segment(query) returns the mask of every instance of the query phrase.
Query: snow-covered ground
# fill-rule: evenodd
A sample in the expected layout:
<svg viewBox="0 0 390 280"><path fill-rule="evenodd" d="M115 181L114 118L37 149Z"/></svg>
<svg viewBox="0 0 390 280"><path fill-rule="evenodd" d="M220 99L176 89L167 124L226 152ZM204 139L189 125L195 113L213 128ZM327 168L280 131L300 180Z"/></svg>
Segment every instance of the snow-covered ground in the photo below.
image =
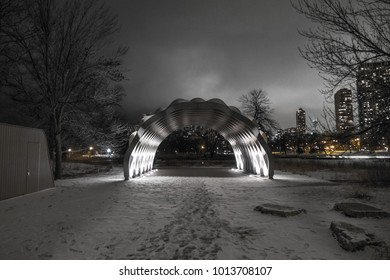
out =
<svg viewBox="0 0 390 280"><path fill-rule="evenodd" d="M114 168L110 173L56 181L56 188L0 202L0 259L375 259L384 257L372 248L356 252L347 252L340 247L329 229L331 221L345 221L368 230L390 245L390 218L381 219L367 218L349 218L331 209L335 202L355 201L353 187L332 183L328 181L287 173L277 172L274 180L234 173L229 170L223 172L232 172L232 177L175 177L160 171L145 177L124 181L121 169ZM285 218L260 213L252 209L262 203L274 203L306 209L307 213ZM371 199L366 203L389 211L390 188L375 188L370 191Z"/></svg>
<svg viewBox="0 0 390 280"><path fill-rule="evenodd" d="M63 162L63 171L62 175L66 178L83 176L84 175L89 174L93 174L110 171L112 167L109 165L100 165L84 163L76 162Z"/></svg>

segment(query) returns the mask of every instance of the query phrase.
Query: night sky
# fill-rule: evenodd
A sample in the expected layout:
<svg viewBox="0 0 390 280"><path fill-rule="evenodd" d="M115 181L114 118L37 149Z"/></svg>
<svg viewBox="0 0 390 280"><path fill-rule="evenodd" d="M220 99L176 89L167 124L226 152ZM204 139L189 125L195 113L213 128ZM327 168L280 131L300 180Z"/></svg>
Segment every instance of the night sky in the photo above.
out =
<svg viewBox="0 0 390 280"><path fill-rule="evenodd" d="M129 46L129 52L124 61L128 79L123 84L126 94L123 106L129 118L136 119L144 113L153 112L158 108L167 106L176 98L190 99L200 97L205 99L220 98L230 105L239 106L237 98L251 90L261 88L267 92L275 111L274 116L282 128L295 126L295 111L300 107L304 108L309 116L319 115L325 98L318 92L324 86L316 70L309 67L304 59L299 56L298 46L303 46L306 40L298 34L298 29L310 27L310 22L294 10L288 0L149 0L115 0L106 2L119 17L121 31L114 44Z"/></svg>

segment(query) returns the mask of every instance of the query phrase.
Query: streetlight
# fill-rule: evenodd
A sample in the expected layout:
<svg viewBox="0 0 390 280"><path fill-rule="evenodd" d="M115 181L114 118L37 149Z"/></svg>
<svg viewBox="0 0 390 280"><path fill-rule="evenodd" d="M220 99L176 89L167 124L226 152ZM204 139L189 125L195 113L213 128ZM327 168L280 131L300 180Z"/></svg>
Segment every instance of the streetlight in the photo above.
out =
<svg viewBox="0 0 390 280"><path fill-rule="evenodd" d="M71 155L72 149L70 148L68 148L67 152L68 150L68 152L66 156L69 160L71 157Z"/></svg>
<svg viewBox="0 0 390 280"><path fill-rule="evenodd" d="M89 150L93 150L93 147L91 146L90 145Z"/></svg>

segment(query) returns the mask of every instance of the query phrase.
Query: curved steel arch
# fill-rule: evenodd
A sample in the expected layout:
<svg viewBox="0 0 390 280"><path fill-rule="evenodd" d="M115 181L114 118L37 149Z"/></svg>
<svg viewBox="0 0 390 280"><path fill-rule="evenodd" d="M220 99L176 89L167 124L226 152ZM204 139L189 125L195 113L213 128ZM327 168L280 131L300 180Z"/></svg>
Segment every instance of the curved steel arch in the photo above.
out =
<svg viewBox="0 0 390 280"><path fill-rule="evenodd" d="M237 168L246 172L263 176L267 176L272 180L274 172L273 156L270 149L258 129L256 124L243 115L236 107L228 107L221 99L212 99L205 101L200 98L195 98L190 101L182 99L176 99L164 110L158 109L155 113L142 123L139 129L130 136L129 145L124 158L124 175L126 180L134 177L151 170L156 152L161 142L169 135L176 130L192 125L198 125L214 129L224 137L231 145L235 155Z"/></svg>

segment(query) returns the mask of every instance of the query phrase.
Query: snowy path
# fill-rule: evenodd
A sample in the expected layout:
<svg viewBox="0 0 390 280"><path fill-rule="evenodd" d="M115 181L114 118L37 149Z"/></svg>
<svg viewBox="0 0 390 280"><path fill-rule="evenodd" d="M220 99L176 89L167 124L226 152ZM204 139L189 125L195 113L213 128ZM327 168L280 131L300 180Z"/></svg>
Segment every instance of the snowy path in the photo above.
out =
<svg viewBox="0 0 390 280"><path fill-rule="evenodd" d="M245 175L224 178L212 177L190 177L148 176L124 182L120 169L106 175L56 181L55 189L7 200L0 202L0 259L370 259L379 257L373 249L351 253L342 250L329 231L330 221L346 221L368 229L390 244L390 219L356 219L348 218L331 209L335 202L354 200L346 197L351 192L351 188L307 177L285 173L277 173L274 181ZM256 205L267 202L306 208L306 214L285 218L262 214L252 210ZM375 189L370 203L389 211L390 189Z"/></svg>

